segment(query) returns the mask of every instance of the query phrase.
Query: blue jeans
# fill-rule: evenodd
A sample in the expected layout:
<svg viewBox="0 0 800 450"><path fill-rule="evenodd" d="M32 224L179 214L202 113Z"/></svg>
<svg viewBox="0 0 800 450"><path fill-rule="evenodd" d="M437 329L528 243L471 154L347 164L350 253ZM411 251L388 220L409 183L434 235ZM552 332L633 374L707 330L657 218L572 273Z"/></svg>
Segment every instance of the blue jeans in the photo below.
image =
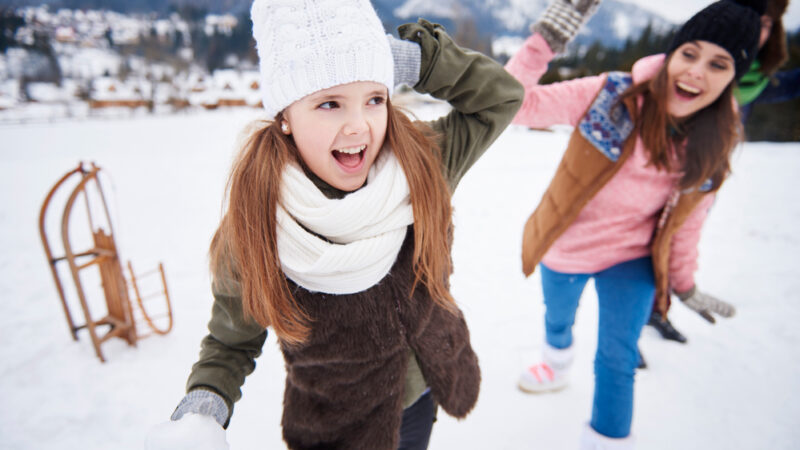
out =
<svg viewBox="0 0 800 450"><path fill-rule="evenodd" d="M591 274L567 274L554 271L541 264L541 274L546 311L545 316L546 342L554 348L566 348L572 345L572 329L580 297L588 280L593 277L599 301L599 318L597 350L594 363L595 373L595 386L591 424L592 428L600 434L614 438L629 436L632 418L634 374L639 361L637 343L641 332L650 314L655 292L652 259L648 256L618 264L602 271Z"/></svg>

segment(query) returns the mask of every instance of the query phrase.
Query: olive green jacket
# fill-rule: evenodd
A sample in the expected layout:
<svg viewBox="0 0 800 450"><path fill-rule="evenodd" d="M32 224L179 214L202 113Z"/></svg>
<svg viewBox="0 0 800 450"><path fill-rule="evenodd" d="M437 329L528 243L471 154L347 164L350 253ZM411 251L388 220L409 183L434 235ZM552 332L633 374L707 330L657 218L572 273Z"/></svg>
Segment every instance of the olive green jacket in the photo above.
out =
<svg viewBox="0 0 800 450"><path fill-rule="evenodd" d="M446 115L434 121L423 123L431 128L442 152L443 172L452 191L468 170L473 165L509 124L521 105L524 91L521 85L496 62L482 54L458 47L439 25L420 20L419 23L402 25L399 29L400 38L418 43L421 48L420 81L413 87L417 91L449 102L453 109ZM194 364L187 383L187 391L202 388L213 390L225 399L231 415L234 403L241 398L241 388L247 375L255 369L255 358L259 356L267 335L266 330L244 314L241 299L236 289L231 290L228 282L223 290L215 282L212 287L215 299L209 324L209 334L203 339L199 360ZM427 387L414 355L410 353L410 364L406 375L405 406L410 405ZM340 198L346 194L333 188L316 178L314 183L330 198Z"/></svg>

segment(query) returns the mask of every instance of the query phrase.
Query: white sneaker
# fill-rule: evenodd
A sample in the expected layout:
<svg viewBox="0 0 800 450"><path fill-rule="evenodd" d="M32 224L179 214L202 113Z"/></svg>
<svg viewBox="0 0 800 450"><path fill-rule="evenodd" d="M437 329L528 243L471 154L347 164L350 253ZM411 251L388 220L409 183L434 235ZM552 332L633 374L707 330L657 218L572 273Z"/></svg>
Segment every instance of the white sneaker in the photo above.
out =
<svg viewBox="0 0 800 450"><path fill-rule="evenodd" d="M594 430L590 425L586 424L581 435L580 450L634 450L634 446L635 442L633 437L629 436L624 438L612 438L602 435Z"/></svg>
<svg viewBox="0 0 800 450"><path fill-rule="evenodd" d="M534 393L538 393L558 390L564 388L568 383L568 377L574 355L573 346L563 349L557 349L545 343L542 353L542 361L527 368L521 375L518 382L518 387L525 392Z"/></svg>

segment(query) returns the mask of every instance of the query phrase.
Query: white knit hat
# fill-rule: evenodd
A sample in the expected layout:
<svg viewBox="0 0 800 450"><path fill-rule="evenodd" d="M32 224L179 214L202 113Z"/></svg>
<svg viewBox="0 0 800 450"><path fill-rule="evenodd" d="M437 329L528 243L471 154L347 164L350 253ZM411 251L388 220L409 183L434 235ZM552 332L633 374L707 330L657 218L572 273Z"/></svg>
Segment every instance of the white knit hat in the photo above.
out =
<svg viewBox="0 0 800 450"><path fill-rule="evenodd" d="M389 42L382 25L369 0L254 0L251 10L254 36L260 63L260 83L263 106L270 118L301 98L323 89L356 81L373 81L386 85L391 96L394 85L393 60Z"/></svg>

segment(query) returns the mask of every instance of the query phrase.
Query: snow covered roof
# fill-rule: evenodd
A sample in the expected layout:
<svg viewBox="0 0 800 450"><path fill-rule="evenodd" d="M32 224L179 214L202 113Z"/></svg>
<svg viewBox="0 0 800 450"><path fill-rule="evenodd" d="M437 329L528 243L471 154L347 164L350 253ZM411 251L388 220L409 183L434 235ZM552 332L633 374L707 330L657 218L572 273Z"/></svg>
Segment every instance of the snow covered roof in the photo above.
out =
<svg viewBox="0 0 800 450"><path fill-rule="evenodd" d="M70 54L63 54L59 56L59 62L62 68L64 75L76 78L87 79L107 75L115 75L118 73L123 60L119 54L108 49L92 48L79 48Z"/></svg>
<svg viewBox="0 0 800 450"><path fill-rule="evenodd" d="M104 101L119 101L140 100L150 97L152 86L148 81L139 79L131 79L124 81L109 77L101 77L92 81L92 89L90 95L93 100Z"/></svg>
<svg viewBox="0 0 800 450"><path fill-rule="evenodd" d="M222 33L229 34L231 33L238 23L238 19L234 16L229 14L223 15L210 15L206 16L204 32L210 36L215 30Z"/></svg>
<svg viewBox="0 0 800 450"><path fill-rule="evenodd" d="M58 86L54 83L34 82L27 85L26 90L30 98L36 102L49 103L64 102L74 100L74 85L68 85Z"/></svg>
<svg viewBox="0 0 800 450"><path fill-rule="evenodd" d="M214 84L214 88L220 99L229 100L243 100L246 104L254 105L260 101L258 78L259 78L259 72L230 70L216 70L213 75Z"/></svg>
<svg viewBox="0 0 800 450"><path fill-rule="evenodd" d="M73 27L65 26L61 26L56 29L55 34L55 39L60 42L75 42L77 39L77 33Z"/></svg>
<svg viewBox="0 0 800 450"><path fill-rule="evenodd" d="M0 82L0 109L7 109L16 106L19 101L19 81L15 79L11 79Z"/></svg>

